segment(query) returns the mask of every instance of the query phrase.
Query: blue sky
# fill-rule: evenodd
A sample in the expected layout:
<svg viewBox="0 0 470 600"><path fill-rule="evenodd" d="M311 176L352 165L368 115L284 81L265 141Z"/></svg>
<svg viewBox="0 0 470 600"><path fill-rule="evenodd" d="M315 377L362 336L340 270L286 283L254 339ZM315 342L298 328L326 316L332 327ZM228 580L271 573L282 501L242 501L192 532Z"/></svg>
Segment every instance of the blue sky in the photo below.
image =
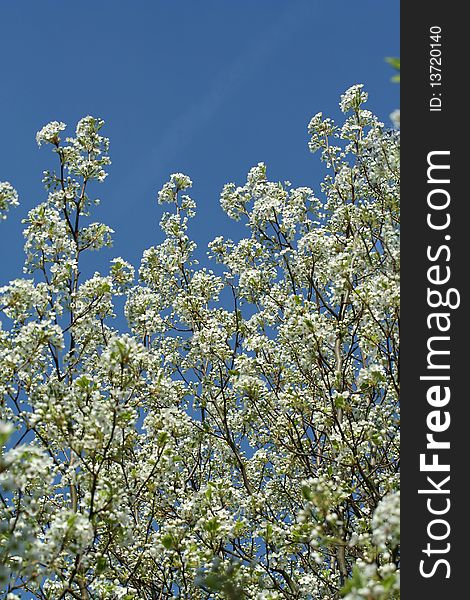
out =
<svg viewBox="0 0 470 600"><path fill-rule="evenodd" d="M46 198L41 182L42 171L56 164L48 148L37 149L35 132L52 119L66 122L72 132L78 119L90 113L107 121L103 133L111 139L112 164L107 182L94 188L102 203L93 216L116 230L114 249L93 255L94 268L105 271L110 258L120 255L138 266L143 249L162 240L157 223L162 210L156 204L156 194L171 172L186 172L194 182L192 194L198 204L198 215L190 232L202 249L218 234L238 237L241 231L225 217L218 203L223 184L231 180L243 184L248 168L261 161L267 162L269 178L318 188L323 171L317 158L308 152L306 126L312 115L319 111L338 116L338 96L353 83L364 83L370 95L370 108L384 120L399 103L399 87L390 83L391 71L383 57L399 55L399 2L370 0L145 0L82 0L75 2L16 0L0 4L0 51L2 90L0 96L0 181L10 181L20 194L21 206L11 212L6 223L0 223L0 285L21 274L22 258L21 220L30 208Z"/></svg>

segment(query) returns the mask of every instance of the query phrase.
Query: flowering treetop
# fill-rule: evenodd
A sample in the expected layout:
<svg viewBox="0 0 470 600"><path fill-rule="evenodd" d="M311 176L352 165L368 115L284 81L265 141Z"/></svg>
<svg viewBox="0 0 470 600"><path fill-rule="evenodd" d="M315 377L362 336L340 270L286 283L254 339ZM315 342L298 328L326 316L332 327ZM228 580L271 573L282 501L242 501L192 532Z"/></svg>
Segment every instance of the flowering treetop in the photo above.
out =
<svg viewBox="0 0 470 600"><path fill-rule="evenodd" d="M167 209L160 222L165 240L145 251L138 272L122 258L113 259L106 273L83 278L80 267L83 253L111 245L113 230L91 220L94 184L105 180L109 143L101 134L104 121L89 116L79 121L74 137L61 138L66 124L52 121L37 133L38 144L49 144L57 158L57 169L44 172L47 199L29 212L25 222L26 275L0 288L0 388L2 392L0 482L1 487L0 574L7 598L80 599L273 599L398 598L398 481L399 136L363 107L368 97L361 86L353 86L341 97L342 125L317 113L309 123L310 151L319 153L328 171L318 191L269 180L265 164L254 165L242 185L228 183L221 192L221 206L231 218L246 221L249 234L238 242L219 236L208 245L214 269L198 267L188 227L196 209L189 176L176 172L157 195ZM113 324L115 296L124 296L129 331L122 333ZM0 216L17 203L17 194L8 183L0 184Z"/></svg>

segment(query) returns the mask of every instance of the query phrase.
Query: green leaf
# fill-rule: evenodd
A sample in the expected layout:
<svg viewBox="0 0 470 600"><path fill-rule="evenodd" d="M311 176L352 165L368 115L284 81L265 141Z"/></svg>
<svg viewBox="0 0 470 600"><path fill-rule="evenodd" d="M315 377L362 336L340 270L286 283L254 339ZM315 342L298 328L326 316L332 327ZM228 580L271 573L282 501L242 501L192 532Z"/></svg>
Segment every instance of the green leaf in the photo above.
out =
<svg viewBox="0 0 470 600"><path fill-rule="evenodd" d="M164 431L163 431L159 433L157 437L157 445L160 446L160 447L165 445L168 439L168 432Z"/></svg>
<svg viewBox="0 0 470 600"><path fill-rule="evenodd" d="M162 544L165 548L169 550L173 548L175 544L175 541L172 535L168 533L164 535L161 539Z"/></svg>
<svg viewBox="0 0 470 600"><path fill-rule="evenodd" d="M398 71L400 71L400 58L398 57L386 57L385 59L387 63L391 65L392 67Z"/></svg>
<svg viewBox="0 0 470 600"><path fill-rule="evenodd" d="M107 559L102 556L97 559L96 570L96 574L100 574L104 572L107 566Z"/></svg>
<svg viewBox="0 0 470 600"><path fill-rule="evenodd" d="M301 491L302 495L305 500L310 501L313 499L313 495L311 490L309 486L305 485L303 485L301 489Z"/></svg>
<svg viewBox="0 0 470 600"><path fill-rule="evenodd" d="M203 526L205 530L209 532L210 533L216 533L219 528L220 528L220 524L216 517L212 517L212 518L205 522Z"/></svg>
<svg viewBox="0 0 470 600"><path fill-rule="evenodd" d="M400 83L400 58L398 57L387 57L386 56L385 61L393 67L398 73L394 75L391 79L392 82L396 83Z"/></svg>
<svg viewBox="0 0 470 600"><path fill-rule="evenodd" d="M361 589L364 583L362 574L357 565L354 565L351 578L347 580L344 586L340 591L342 598L352 591Z"/></svg>

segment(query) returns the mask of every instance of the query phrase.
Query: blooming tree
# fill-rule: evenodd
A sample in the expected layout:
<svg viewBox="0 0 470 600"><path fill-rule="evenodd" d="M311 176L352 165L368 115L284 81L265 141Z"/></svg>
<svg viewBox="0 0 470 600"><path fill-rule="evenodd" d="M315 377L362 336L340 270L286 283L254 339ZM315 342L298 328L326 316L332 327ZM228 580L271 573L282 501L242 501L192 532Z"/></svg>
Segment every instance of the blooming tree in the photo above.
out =
<svg viewBox="0 0 470 600"><path fill-rule="evenodd" d="M37 133L38 144L48 144L56 155L57 169L44 172L47 199L29 212L25 222L25 275L0 288L0 388L2 393L0 479L1 488L0 571L4 597L54 599L170 599L381 599L398 597L398 485L399 133L386 128L364 105L368 96L359 84L347 90L339 102L345 121L339 125L319 113L309 122L310 150L321 153L327 172L317 196L310 188L270 181L262 162L250 170L244 185L226 184L221 194L221 206L232 219L246 221L248 236L238 242L218 237L208 245L213 269L199 267L187 229L197 206L189 194L192 182L186 175L174 173L157 196L167 209L160 222L165 239L144 252L138 275L123 258L112 259L108 272L85 278L80 269L83 253L111 245L112 229L90 220L94 183L105 180L109 143L101 133L103 121L89 116L79 120L74 137L61 138L66 124L52 121ZM113 300L124 295L128 329L122 333L115 328ZM9 183L0 183L0 216L18 201Z"/></svg>

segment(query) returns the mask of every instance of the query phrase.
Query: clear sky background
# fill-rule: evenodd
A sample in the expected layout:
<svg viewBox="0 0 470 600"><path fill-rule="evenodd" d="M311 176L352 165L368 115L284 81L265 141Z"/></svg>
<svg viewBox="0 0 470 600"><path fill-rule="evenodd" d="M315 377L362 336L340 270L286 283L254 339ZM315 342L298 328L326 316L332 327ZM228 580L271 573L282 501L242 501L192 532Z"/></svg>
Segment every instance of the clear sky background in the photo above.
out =
<svg viewBox="0 0 470 600"><path fill-rule="evenodd" d="M143 249L162 241L158 224L161 208L156 205L156 194L171 172L186 172L195 183L191 194L198 203L198 214L190 232L202 249L218 234L239 238L240 230L223 213L218 198L224 182L244 183L247 170L262 160L268 164L268 177L318 189L323 172L319 159L308 152L307 123L318 110L337 117L339 95L353 83L364 83L369 95L369 107L387 123L391 112L399 106L399 86L389 83L392 72L383 57L399 55L399 0L184 0L67 0L4 0L0 2L0 51L1 73L0 104L0 181L10 181L19 193L21 203L0 226L0 285L20 275L23 262L21 224L29 209L46 198L41 179L43 170L57 164L48 147L37 148L35 132L52 119L67 122L71 135L78 119L90 113L107 121L103 133L111 139L111 166L105 183L93 189L103 202L92 217L109 225L116 231L114 249L92 255L95 269L105 271L110 258L121 255L138 267Z"/></svg>

